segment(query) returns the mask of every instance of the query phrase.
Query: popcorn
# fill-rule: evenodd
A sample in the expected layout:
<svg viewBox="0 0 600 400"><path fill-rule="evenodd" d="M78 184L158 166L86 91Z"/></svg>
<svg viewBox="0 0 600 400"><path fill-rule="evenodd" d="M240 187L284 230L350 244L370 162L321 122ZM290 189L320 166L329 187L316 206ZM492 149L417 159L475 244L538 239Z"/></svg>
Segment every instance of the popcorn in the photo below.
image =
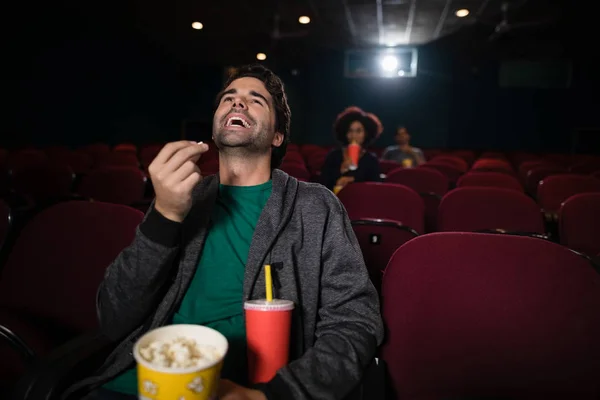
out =
<svg viewBox="0 0 600 400"><path fill-rule="evenodd" d="M218 353L214 347L205 345L198 344L195 340L183 337L179 337L169 340L157 340L144 347L140 347L139 352L141 357L146 361L155 366L169 368L186 368L195 367L215 361L220 357Z"/></svg>

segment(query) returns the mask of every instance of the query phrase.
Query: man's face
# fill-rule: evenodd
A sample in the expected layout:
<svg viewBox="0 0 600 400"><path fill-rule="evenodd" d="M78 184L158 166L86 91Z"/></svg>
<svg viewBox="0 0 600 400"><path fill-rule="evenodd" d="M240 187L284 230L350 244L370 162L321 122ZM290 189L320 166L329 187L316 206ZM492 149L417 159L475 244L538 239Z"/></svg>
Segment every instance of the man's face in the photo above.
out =
<svg viewBox="0 0 600 400"><path fill-rule="evenodd" d="M410 143L410 136L408 132L405 128L399 128L396 135L396 140L399 145L406 145Z"/></svg>
<svg viewBox="0 0 600 400"><path fill-rule="evenodd" d="M213 119L213 139L220 150L228 148L244 148L253 152L267 152L273 145L278 147L283 140L283 134L275 132L275 112L272 98L261 81L251 77L245 77L234 80L224 91Z"/></svg>

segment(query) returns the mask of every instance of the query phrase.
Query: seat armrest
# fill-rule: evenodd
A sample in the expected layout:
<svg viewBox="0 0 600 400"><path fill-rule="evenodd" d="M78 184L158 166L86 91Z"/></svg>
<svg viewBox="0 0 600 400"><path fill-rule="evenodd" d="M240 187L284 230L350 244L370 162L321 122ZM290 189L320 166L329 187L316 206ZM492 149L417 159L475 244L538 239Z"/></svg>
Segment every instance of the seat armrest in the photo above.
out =
<svg viewBox="0 0 600 400"><path fill-rule="evenodd" d="M375 358L367 368L364 373L361 383L344 399L346 400L386 400L386 365L383 359L379 358Z"/></svg>
<svg viewBox="0 0 600 400"><path fill-rule="evenodd" d="M55 349L46 355L35 359L25 372L14 388L12 399L17 400L51 400L58 399L61 393L73 384L84 378L91 376L104 362L116 345L98 331L80 336Z"/></svg>
<svg viewBox="0 0 600 400"><path fill-rule="evenodd" d="M15 333L9 328L3 325L0 325L0 340L7 342L9 346L20 354L26 364L32 361L34 357L35 353L26 343L20 336Z"/></svg>

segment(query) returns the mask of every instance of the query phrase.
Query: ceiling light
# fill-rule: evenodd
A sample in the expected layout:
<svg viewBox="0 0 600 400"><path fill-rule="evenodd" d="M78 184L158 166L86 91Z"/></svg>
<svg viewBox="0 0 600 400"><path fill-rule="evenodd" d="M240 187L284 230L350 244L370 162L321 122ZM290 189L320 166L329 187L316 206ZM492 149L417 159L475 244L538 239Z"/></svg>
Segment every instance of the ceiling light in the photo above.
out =
<svg viewBox="0 0 600 400"><path fill-rule="evenodd" d="M460 18L468 16L470 12L468 9L460 9L455 12L455 15Z"/></svg>
<svg viewBox="0 0 600 400"><path fill-rule="evenodd" d="M203 24L200 22L193 22L192 24L192 28L198 30L204 29L203 28Z"/></svg>
<svg viewBox="0 0 600 400"><path fill-rule="evenodd" d="M311 20L310 21L310 17L306 16L300 16L299 19L299 23L302 24L309 24Z"/></svg>
<svg viewBox="0 0 600 400"><path fill-rule="evenodd" d="M398 66L398 58L392 55L387 55L382 58L381 65L384 70L388 72L392 72L396 70Z"/></svg>
<svg viewBox="0 0 600 400"><path fill-rule="evenodd" d="M256 58L261 61L267 60L266 59L267 57L265 53L258 53L256 56Z"/></svg>

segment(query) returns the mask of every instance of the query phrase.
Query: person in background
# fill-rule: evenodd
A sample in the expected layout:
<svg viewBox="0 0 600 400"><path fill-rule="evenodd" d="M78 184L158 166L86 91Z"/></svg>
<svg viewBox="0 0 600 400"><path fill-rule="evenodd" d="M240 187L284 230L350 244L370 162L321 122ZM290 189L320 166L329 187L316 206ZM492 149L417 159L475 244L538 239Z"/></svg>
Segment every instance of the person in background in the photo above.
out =
<svg viewBox="0 0 600 400"><path fill-rule="evenodd" d="M382 156L382 160L394 161L402 164L404 167L409 168L414 166L423 164L425 162L425 158L421 149L411 146L410 143L411 136L410 135L405 127L398 127L395 139L397 145L387 147Z"/></svg>
<svg viewBox="0 0 600 400"><path fill-rule="evenodd" d="M380 181L380 169L377 157L365 149L380 135L383 130L382 124L374 114L367 113L358 107L353 106L348 108L338 115L334 124L334 134L343 147L332 150L327 157L321 171L321 181L328 189L337 191L352 182ZM361 146L358 165L354 169L348 153L348 146L351 142Z"/></svg>

